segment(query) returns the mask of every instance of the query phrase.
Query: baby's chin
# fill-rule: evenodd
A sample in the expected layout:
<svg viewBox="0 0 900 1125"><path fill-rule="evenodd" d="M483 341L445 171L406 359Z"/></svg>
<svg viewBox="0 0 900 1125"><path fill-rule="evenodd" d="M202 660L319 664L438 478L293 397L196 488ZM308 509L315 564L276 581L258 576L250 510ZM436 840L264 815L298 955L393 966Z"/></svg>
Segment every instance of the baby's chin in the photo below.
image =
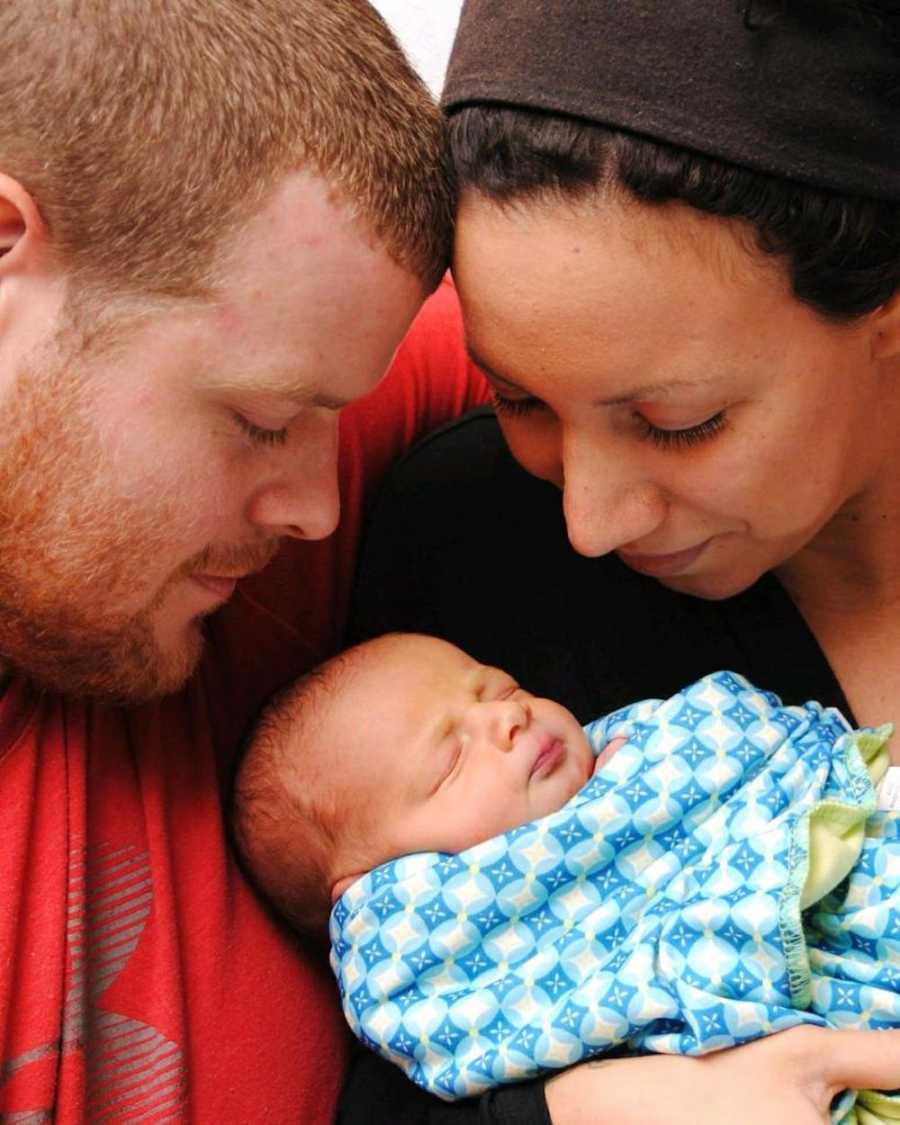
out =
<svg viewBox="0 0 900 1125"><path fill-rule="evenodd" d="M577 755L579 766L579 775L581 779L579 783L579 788L583 786L593 775L596 765L596 760L591 746L584 732L580 730L580 738L578 746L573 749L573 754Z"/></svg>
<svg viewBox="0 0 900 1125"><path fill-rule="evenodd" d="M574 745L569 744L567 748L568 761L564 763L563 768L566 784L558 805L560 807L573 798L586 785L593 775L595 762L592 750L585 736Z"/></svg>

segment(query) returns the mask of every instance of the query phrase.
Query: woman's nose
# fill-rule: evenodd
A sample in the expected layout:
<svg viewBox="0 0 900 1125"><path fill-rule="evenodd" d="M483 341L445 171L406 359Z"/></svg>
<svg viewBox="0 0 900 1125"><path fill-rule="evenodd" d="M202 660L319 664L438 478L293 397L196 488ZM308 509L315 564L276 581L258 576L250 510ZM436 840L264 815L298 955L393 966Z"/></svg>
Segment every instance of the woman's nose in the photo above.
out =
<svg viewBox="0 0 900 1125"><path fill-rule="evenodd" d="M567 442L563 450L560 467L564 512L569 540L576 552L589 557L600 556L630 543L638 542L656 530L666 518L669 503L661 487L612 455L607 457L592 442L592 436Z"/></svg>

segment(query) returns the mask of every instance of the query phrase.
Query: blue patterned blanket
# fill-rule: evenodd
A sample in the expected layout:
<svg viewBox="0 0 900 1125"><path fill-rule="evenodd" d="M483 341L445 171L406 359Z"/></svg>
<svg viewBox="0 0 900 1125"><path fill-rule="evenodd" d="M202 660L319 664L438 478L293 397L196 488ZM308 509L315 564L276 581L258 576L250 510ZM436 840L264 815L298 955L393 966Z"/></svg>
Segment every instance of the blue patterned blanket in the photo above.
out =
<svg viewBox="0 0 900 1125"><path fill-rule="evenodd" d="M406 856L380 866L352 885L336 904L331 917L332 961L347 1019L360 1040L401 1066L410 1078L444 1098L469 1096L622 1046L637 1051L696 1054L731 1046L804 1022L845 1027L900 1026L900 817L876 812L873 782L884 768L889 727L853 733L839 712L812 703L788 707L734 673L715 673L664 701L650 700L623 709L586 727L595 752L620 733L628 742L560 811L454 855L433 853ZM894 1099L868 1092L861 1096L871 1114L898 1110ZM834 1121L857 1121L850 1094L834 1110Z"/></svg>

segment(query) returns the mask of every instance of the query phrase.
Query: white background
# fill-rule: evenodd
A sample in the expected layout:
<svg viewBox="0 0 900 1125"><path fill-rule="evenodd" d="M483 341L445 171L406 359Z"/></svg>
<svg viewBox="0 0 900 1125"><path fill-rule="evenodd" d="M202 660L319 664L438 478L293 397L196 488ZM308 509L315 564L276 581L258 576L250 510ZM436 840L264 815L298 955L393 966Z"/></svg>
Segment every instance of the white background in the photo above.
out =
<svg viewBox="0 0 900 1125"><path fill-rule="evenodd" d="M440 93L447 61L458 21L462 0L371 0L396 34L410 59L436 95Z"/></svg>

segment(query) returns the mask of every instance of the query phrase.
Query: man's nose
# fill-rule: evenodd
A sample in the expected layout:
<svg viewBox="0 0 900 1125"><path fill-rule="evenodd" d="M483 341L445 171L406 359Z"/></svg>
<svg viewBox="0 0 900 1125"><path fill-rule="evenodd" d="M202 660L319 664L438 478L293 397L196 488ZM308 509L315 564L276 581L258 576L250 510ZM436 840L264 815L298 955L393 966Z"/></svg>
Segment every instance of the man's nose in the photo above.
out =
<svg viewBox="0 0 900 1125"><path fill-rule="evenodd" d="M293 537L313 540L325 538L336 529L340 513L340 500L338 484L338 429L336 412L322 412L293 436L286 447L273 453L271 467L251 499L248 514L251 522L264 529L268 535Z"/></svg>
<svg viewBox="0 0 900 1125"><path fill-rule="evenodd" d="M615 451L600 449L593 434L564 440L560 464L559 483L563 491L563 504L568 536L574 549L583 556L596 557L645 538L664 522L669 507L663 488L642 474L638 466L631 466L615 456Z"/></svg>

